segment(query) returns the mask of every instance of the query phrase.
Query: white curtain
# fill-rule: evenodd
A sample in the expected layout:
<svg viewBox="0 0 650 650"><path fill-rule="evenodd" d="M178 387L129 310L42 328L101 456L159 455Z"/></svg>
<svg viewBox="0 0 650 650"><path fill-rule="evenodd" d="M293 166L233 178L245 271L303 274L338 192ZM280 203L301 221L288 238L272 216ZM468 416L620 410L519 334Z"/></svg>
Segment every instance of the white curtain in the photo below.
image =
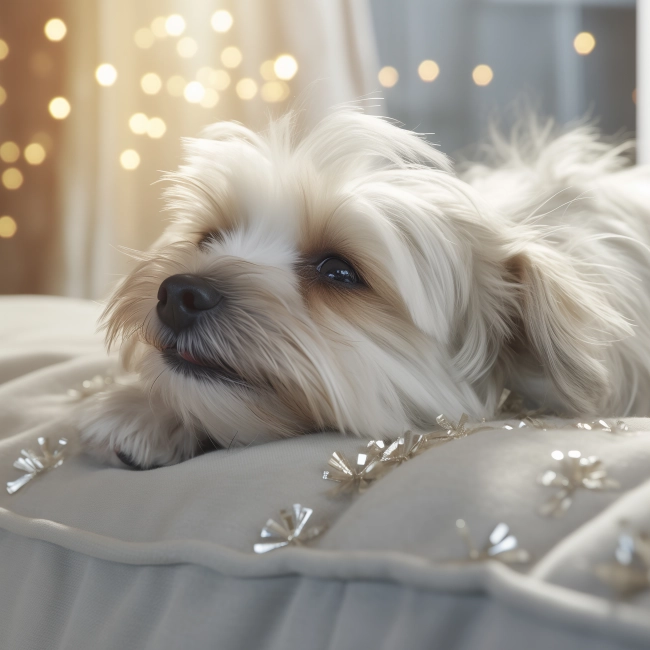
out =
<svg viewBox="0 0 650 650"><path fill-rule="evenodd" d="M270 113L283 111L296 96L305 95L306 122L314 122L334 104L358 99L376 90L377 57L368 0L168 0L71 0L68 22L68 90L71 112L66 121L66 145L59 173L63 220L62 246L64 261L62 276L57 280L61 293L82 297L101 298L128 267L128 260L117 247L146 248L164 228L166 215L161 212L160 185L155 184L162 170L175 169L180 159L180 137L197 135L205 124L224 119L236 119L253 128L263 127ZM190 82L206 74L205 67L228 72L232 82L219 92L219 102L211 109L170 94L166 89L171 77ZM276 103L265 102L259 91L264 83L260 67L264 61L274 60L285 52L295 57L299 70L288 83L289 99ZM167 132L158 139L134 133L129 127L129 119L136 112L163 119ZM151 37L152 20L181 14L186 27L179 36ZM95 81L95 69L105 62L117 69L117 80L112 86L102 87ZM226 10L234 17L231 29L218 34L211 25L211 16L218 10ZM251 100L240 99L235 88L241 78L253 79L259 90ZM242 61L236 68L225 68L221 58L224 48L235 46L242 52ZM163 83L159 92L146 95L141 86L142 76L154 72ZM138 168L130 171L119 165L122 151L134 149L141 159ZM189 59L178 55L179 39L192 39L198 47ZM138 47L133 37L138 29L142 41L154 40L149 48Z"/></svg>

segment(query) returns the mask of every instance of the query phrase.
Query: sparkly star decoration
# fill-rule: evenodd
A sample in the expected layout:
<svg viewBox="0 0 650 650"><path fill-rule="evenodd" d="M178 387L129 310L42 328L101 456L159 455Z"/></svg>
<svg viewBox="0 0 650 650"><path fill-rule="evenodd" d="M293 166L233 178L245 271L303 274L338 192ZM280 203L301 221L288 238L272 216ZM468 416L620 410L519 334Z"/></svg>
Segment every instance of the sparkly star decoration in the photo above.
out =
<svg viewBox="0 0 650 650"><path fill-rule="evenodd" d="M530 561L530 556L528 552L518 546L518 541L516 537L510 533L510 529L508 525L504 523L499 523L490 534L487 541L482 549L477 549L474 545L470 536L468 527L464 520L460 519L456 522L457 530L466 542L468 548L470 561L482 561L490 559L495 559L503 562L507 564L522 564Z"/></svg>
<svg viewBox="0 0 650 650"><path fill-rule="evenodd" d="M382 441L371 441L377 447L369 449L367 453L357 453L356 463L351 462L342 452L334 452L328 460L328 464L332 469L323 472L323 479L339 483L328 492L332 496L355 493L363 493L383 472L381 457L377 453L376 449L381 449Z"/></svg>
<svg viewBox="0 0 650 650"><path fill-rule="evenodd" d="M59 447L53 451L50 451L47 438L39 437L37 440L42 452L39 454L31 450L21 450L21 456L12 464L15 468L26 473L16 480L7 482L7 492L12 495L37 476L51 469L59 467L64 461L64 451L67 440L63 438L58 440Z"/></svg>
<svg viewBox="0 0 650 650"><path fill-rule="evenodd" d="M601 564L594 566L594 572L598 579L612 588L621 597L627 597L639 592L650 588L650 534L643 532L633 532L623 523L625 530L619 535L617 547L615 551L615 562Z"/></svg>
<svg viewBox="0 0 650 650"><path fill-rule="evenodd" d="M629 427L623 420L609 421L602 419L590 422L579 422L574 425L576 428L584 430L599 430L616 435L620 435L625 436L634 435L634 431L630 431Z"/></svg>
<svg viewBox="0 0 650 650"><path fill-rule="evenodd" d="M575 492L579 489L585 489L598 491L620 489L620 484L616 481L609 478L601 460L594 456L585 457L578 451L569 451L566 457L560 450L551 453L552 458L560 462L560 471L548 470L538 477L538 483L547 487L557 487L561 489L539 508L539 513L544 516L561 517L572 504Z"/></svg>
<svg viewBox="0 0 650 650"><path fill-rule="evenodd" d="M67 392L68 396L74 399L82 399L88 397L104 390L114 382L112 376L108 375L104 376L100 375L96 375L92 379L83 381L81 385L76 388L69 389Z"/></svg>
<svg viewBox="0 0 650 650"><path fill-rule="evenodd" d="M311 508L304 507L300 504L294 504L291 510L280 510L281 524L270 518L261 532L261 537L270 541L254 544L254 552L260 554L288 546L301 546L322 534L327 528L323 525L306 528L306 525L313 513Z"/></svg>
<svg viewBox="0 0 650 650"><path fill-rule="evenodd" d="M426 449L427 444L429 440L426 435L415 435L410 431L408 431L383 450L380 456L380 462L394 466L398 466ZM377 444L377 441L370 442Z"/></svg>

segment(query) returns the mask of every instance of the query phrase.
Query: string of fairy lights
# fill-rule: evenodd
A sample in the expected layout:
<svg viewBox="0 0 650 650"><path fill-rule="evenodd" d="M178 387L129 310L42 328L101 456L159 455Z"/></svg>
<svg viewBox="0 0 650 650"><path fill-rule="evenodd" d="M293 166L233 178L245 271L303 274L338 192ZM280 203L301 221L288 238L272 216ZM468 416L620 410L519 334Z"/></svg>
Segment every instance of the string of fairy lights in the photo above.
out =
<svg viewBox="0 0 650 650"><path fill-rule="evenodd" d="M219 54L220 67L204 66L197 68L194 79L186 79L177 73L166 78L154 71L145 72L139 79L140 90L146 95L154 96L165 92L170 96L207 109L216 107L223 94L231 90L241 101L249 101L259 96L266 103L279 103L285 101L291 94L290 82L298 72L298 63L292 54L283 53L272 59L263 61L259 68L259 78L238 77L238 70L244 58L240 48L229 44ZM180 13L166 16L157 16L148 25L138 28L133 35L134 46L146 51L165 39L170 42L181 59L192 59L199 50L199 43L189 34L185 19ZM19 166L21 155L28 165L40 165L45 161L53 141L45 131L33 135L30 142L22 148L12 140L0 143L0 161L8 165L0 175L1 184L8 190L18 190L23 185L24 175ZM138 112L129 117L126 125L133 134L157 140L167 133L167 125L161 117ZM101 87L110 87L117 83L119 75L117 68L110 62L100 62L95 69L95 80ZM52 42L60 42L67 36L68 29L63 19L54 17L46 22L43 30L45 38ZM58 96L49 100L48 109L52 119L65 120L74 108L66 97ZM227 34L235 23L232 14L226 10L218 10L211 16L210 25L217 34ZM573 46L577 54L587 57L596 47L596 38L590 32L581 32L574 37ZM420 63L417 70L419 78L426 83L434 82L442 73L437 61L427 59ZM494 71L486 62L474 66L471 76L474 83L480 87L488 86L494 78ZM138 150L131 148L120 152L119 163L124 170L130 171L139 168L141 160ZM401 77L394 66L385 66L378 72L378 81L385 88L395 87ZM0 219L0 238L11 238L17 233L18 225L13 216L3 215ZM10 55L10 48L5 40L0 39L0 63ZM7 101L7 91L0 85L0 107ZM636 102L636 90L631 98Z"/></svg>
<svg viewBox="0 0 650 650"><path fill-rule="evenodd" d="M574 37L573 46L577 54L584 56L590 55L596 46L596 40L593 34L589 32L580 32ZM473 82L478 86L488 86L492 81L494 77L494 71L488 64L482 63L474 67L471 74ZM421 62L418 67L418 75L421 80L428 83L435 81L438 77L440 73L440 68L437 62L428 59ZM394 66L386 66L381 68L378 74L378 81L383 87L390 88L394 87L399 81L399 72ZM636 102L636 91L634 91L632 99Z"/></svg>
<svg viewBox="0 0 650 650"><path fill-rule="evenodd" d="M140 90L146 95L157 95L165 91L170 96L207 109L217 106L223 93L231 91L242 101L250 101L257 97L270 104L283 102L291 95L290 82L296 75L299 67L295 57L288 53L281 53L276 58L263 61L259 68L259 78L239 77L238 70L245 56L235 45L229 45L220 52L219 59L221 67L202 66L196 70L195 78L191 79L175 74L167 78L155 71L146 72L139 79ZM136 47L146 50L164 40L171 41L180 59L192 59L199 50L199 43L187 31L187 22L181 14L173 14L168 16L156 16L149 25L136 29L133 38ZM10 165L1 172L0 179L5 189L12 191L20 189L24 182L24 175L19 166L21 154L27 164L40 166L45 160L52 143L47 133L37 133L23 149L14 141L0 143L0 161ZM164 137L168 127L162 117L138 112L129 116L126 125L133 134L148 137L155 140ZM94 79L101 87L111 87L117 83L119 70L111 62L100 62L95 69ZM74 108L68 98L58 95L48 102L48 112L54 120L66 120ZM68 27L61 18L55 17L45 23L43 32L46 39L55 43L63 40L68 33ZM210 25L217 34L228 33L235 22L232 14L225 10L218 10L211 16ZM126 149L119 154L118 162L125 171L138 169L141 161L140 153L135 149ZM0 219L0 238L8 239L16 234L19 225L13 216L3 215ZM0 39L0 62L9 56L11 49L5 40ZM0 107L7 101L7 91L0 85Z"/></svg>

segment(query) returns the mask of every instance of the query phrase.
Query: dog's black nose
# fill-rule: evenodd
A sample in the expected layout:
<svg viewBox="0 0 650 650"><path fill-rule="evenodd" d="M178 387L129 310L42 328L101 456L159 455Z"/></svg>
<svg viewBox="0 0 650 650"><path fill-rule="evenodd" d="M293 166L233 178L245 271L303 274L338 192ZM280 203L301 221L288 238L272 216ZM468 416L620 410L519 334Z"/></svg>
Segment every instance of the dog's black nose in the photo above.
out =
<svg viewBox="0 0 650 650"><path fill-rule="evenodd" d="M221 301L223 297L208 281L195 275L187 274L177 274L169 277L161 283L158 293L157 313L162 322L169 327L177 334L194 323L200 314L216 307Z"/></svg>

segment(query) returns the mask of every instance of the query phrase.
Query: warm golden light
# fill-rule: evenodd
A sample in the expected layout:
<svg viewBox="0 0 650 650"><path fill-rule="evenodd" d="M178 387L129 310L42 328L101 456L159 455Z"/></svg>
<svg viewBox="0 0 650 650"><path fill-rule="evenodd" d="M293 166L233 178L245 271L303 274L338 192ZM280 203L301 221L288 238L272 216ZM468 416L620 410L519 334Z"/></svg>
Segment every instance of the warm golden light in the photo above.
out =
<svg viewBox="0 0 650 650"><path fill-rule="evenodd" d="M150 29L145 27L137 30L134 35L134 39L135 43L139 48L144 49L148 49L153 45L155 41L155 37L153 33Z"/></svg>
<svg viewBox="0 0 650 650"><path fill-rule="evenodd" d="M156 38L162 39L167 37L166 24L166 18L162 16L158 16L152 20L150 27L153 34Z"/></svg>
<svg viewBox="0 0 650 650"><path fill-rule="evenodd" d="M224 70L216 70L213 82L212 86L214 86L216 90L222 91L228 88L231 82L231 78L229 74Z"/></svg>
<svg viewBox="0 0 650 650"><path fill-rule="evenodd" d="M205 93L205 89L203 85L197 81L193 81L186 85L183 93L186 100L191 103L199 103L204 97Z"/></svg>
<svg viewBox="0 0 650 650"><path fill-rule="evenodd" d="M112 86L115 82L117 78L117 71L113 65L106 63L97 67L95 74L97 82L102 86Z"/></svg>
<svg viewBox="0 0 650 650"><path fill-rule="evenodd" d="M176 48L179 55L183 58L189 58L193 57L196 53L198 49L198 44L193 38L189 37L184 37L178 41Z"/></svg>
<svg viewBox="0 0 650 650"><path fill-rule="evenodd" d="M2 182L6 189L13 190L20 188L23 182L23 176L20 170L14 167L10 167L3 172L2 177Z"/></svg>
<svg viewBox="0 0 650 650"><path fill-rule="evenodd" d="M379 83L384 87L390 88L394 86L398 81L399 77L398 71L394 67L390 66L385 66L379 71L378 76Z"/></svg>
<svg viewBox="0 0 650 650"><path fill-rule="evenodd" d="M224 10L219 10L213 14L211 20L211 24L214 30L219 33L224 33L229 31L232 26L233 22L233 17L228 11Z"/></svg>
<svg viewBox="0 0 650 650"><path fill-rule="evenodd" d="M129 127L133 133L140 135L146 134L149 120L146 114L140 112L132 115L129 119Z"/></svg>
<svg viewBox="0 0 650 650"><path fill-rule="evenodd" d="M231 46L224 49L221 54L221 60L224 66L228 68L235 68L240 65L243 57L241 52L236 46Z"/></svg>
<svg viewBox="0 0 650 650"><path fill-rule="evenodd" d="M481 86L487 86L492 80L494 75L491 67L485 64L480 64L473 69L472 76L473 80L476 85Z"/></svg>
<svg viewBox="0 0 650 650"><path fill-rule="evenodd" d="M173 14L168 17L165 22L165 29L167 33L171 36L178 36L182 34L185 30L186 24L184 19L181 15L177 14Z"/></svg>
<svg viewBox="0 0 650 650"><path fill-rule="evenodd" d="M131 149L127 149L121 153L120 158L120 163L123 168L127 170L133 170L137 168L140 163L140 157L136 150Z"/></svg>
<svg viewBox="0 0 650 650"><path fill-rule="evenodd" d="M440 70L438 65L435 61L431 60L423 60L418 67L418 73L421 79L426 82L432 82L438 77Z"/></svg>
<svg viewBox="0 0 650 650"><path fill-rule="evenodd" d="M279 81L268 81L261 88L261 97L265 102L274 103L284 101L289 95L289 88L286 83Z"/></svg>
<svg viewBox="0 0 650 650"><path fill-rule="evenodd" d="M17 225L15 220L11 216L4 216L0 217L0 238L10 238L14 236L17 230Z"/></svg>
<svg viewBox="0 0 650 650"><path fill-rule="evenodd" d="M146 130L148 136L155 139L161 138L165 134L166 130L166 124L160 117L154 117L150 119L149 118Z"/></svg>
<svg viewBox="0 0 650 650"><path fill-rule="evenodd" d="M50 101L48 108L51 115L56 119L64 119L70 114L71 108L70 104L66 98L62 97L56 97Z"/></svg>
<svg viewBox="0 0 650 650"><path fill-rule="evenodd" d="M1 85L0 88L0 106L4 104L7 98L7 94L5 90Z"/></svg>
<svg viewBox="0 0 650 650"><path fill-rule="evenodd" d="M45 34L48 40L57 42L62 40L65 36L67 32L67 28L64 22L58 18L54 18L47 21L44 28Z"/></svg>
<svg viewBox="0 0 650 650"><path fill-rule="evenodd" d="M245 100L249 100L253 98L257 93L258 88L256 83L253 79L247 78L243 78L237 82L235 90L240 99Z"/></svg>
<svg viewBox="0 0 650 650"><path fill-rule="evenodd" d="M25 159L29 164L34 165L39 165L45 160L46 156L46 152L44 147L40 143L34 142L25 147L24 154Z"/></svg>
<svg viewBox="0 0 650 650"><path fill-rule="evenodd" d="M637 102L637 92L636 87L632 92L632 100L635 105Z"/></svg>
<svg viewBox="0 0 650 650"><path fill-rule="evenodd" d="M595 38L591 33L587 32L582 32L577 34L575 38L573 43L575 51L579 54L584 56L590 54L596 46L596 42Z"/></svg>
<svg viewBox="0 0 650 650"><path fill-rule="evenodd" d="M205 94L203 98L200 102L200 105L205 108L212 108L218 104L220 97L218 92L212 88L205 89Z"/></svg>
<svg viewBox="0 0 650 650"><path fill-rule="evenodd" d="M32 72L36 75L43 77L48 76L54 67L54 63L52 57L47 52L41 51L36 51L29 57L29 65Z"/></svg>
<svg viewBox="0 0 650 650"><path fill-rule="evenodd" d="M290 80L294 77L298 70L298 64L294 57L289 54L283 54L276 59L274 65L274 71L277 77L282 80Z"/></svg>
<svg viewBox="0 0 650 650"><path fill-rule="evenodd" d="M0 39L0 60L3 60L8 56L9 52L9 48L7 42L2 39Z"/></svg>
<svg viewBox="0 0 650 650"><path fill-rule="evenodd" d="M157 94L160 90L162 86L162 82L160 77L155 73L147 73L142 77L140 82L142 90L147 94L152 95Z"/></svg>
<svg viewBox="0 0 650 650"><path fill-rule="evenodd" d="M275 64L275 60L266 60L261 64L260 69L260 73L262 77L265 81L276 81L277 79L274 68Z"/></svg>
<svg viewBox="0 0 650 650"><path fill-rule="evenodd" d="M178 97L182 97L184 93L185 88L187 84L186 80L180 75L174 75L167 80L166 87L167 91L171 96Z"/></svg>
<svg viewBox="0 0 650 650"><path fill-rule="evenodd" d="M20 156L20 149L16 143L11 141L5 141L0 147L0 159L4 162L8 163L12 163L16 161Z"/></svg>

